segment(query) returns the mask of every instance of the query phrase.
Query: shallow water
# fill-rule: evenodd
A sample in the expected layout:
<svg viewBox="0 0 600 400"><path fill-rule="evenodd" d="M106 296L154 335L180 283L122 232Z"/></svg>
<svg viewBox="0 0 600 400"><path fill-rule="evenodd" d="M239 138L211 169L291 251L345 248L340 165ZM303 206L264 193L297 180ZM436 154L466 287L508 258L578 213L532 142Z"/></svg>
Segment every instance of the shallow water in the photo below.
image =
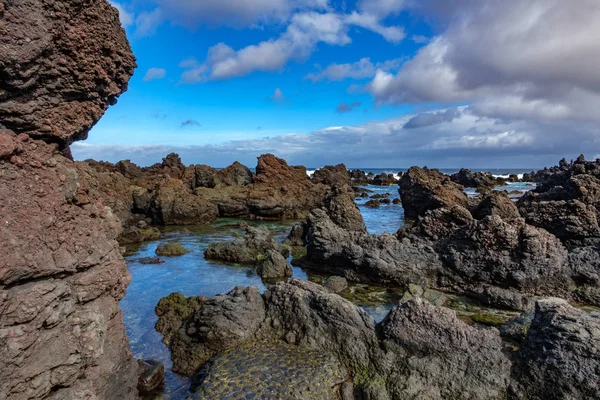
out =
<svg viewBox="0 0 600 400"><path fill-rule="evenodd" d="M378 208L373 208L365 207L364 204L371 199L367 198L357 198L356 202L359 206L362 215L368 232L372 234L381 234L387 232L392 234L398 231L404 224L404 211L401 204L396 205L391 203L389 204L383 204ZM393 201L395 198L399 198L398 185L386 186L381 186L367 185L369 186L360 186L373 192L368 194L371 196L377 194L390 194L389 199Z"/></svg>
<svg viewBox="0 0 600 400"><path fill-rule="evenodd" d="M164 363L166 372L166 385L163 399L178 400L187 398L190 379L171 372L170 352L161 341L162 337L154 328L157 318L153 310L160 299L174 292L179 292L187 296L211 296L227 292L236 286L257 286L262 293L266 288L260 277L254 273L252 267L205 260L203 253L209 244L216 241L228 241L244 235L244 228L239 226L236 219L220 219L209 225L190 227L168 227L163 230L168 237L133 248L125 258L133 280L127 290L127 294L119 303L124 313L124 320L133 353L136 358L157 360ZM362 285L352 285L343 295L364 309L377 321L382 320L402 296L396 290ZM369 233L380 234L385 232L394 233L404 225L404 212L401 205L382 204L380 208L372 209L362 205L370 199L356 199ZM153 257L159 244L178 242L192 252L178 257L160 257L166 262L156 265L142 265L137 260L143 257ZM277 222L249 222L250 225L267 225L279 242L283 241L294 221ZM364 187L372 191L369 195L389 193L391 200L399 197L397 185L381 187L368 185ZM309 274L299 268L293 267L294 277L321 282L325 277ZM511 184L511 188L503 187L499 190L531 189L527 184ZM185 229L190 232L180 234L176 232Z"/></svg>
<svg viewBox="0 0 600 400"><path fill-rule="evenodd" d="M127 290L127 294L121 301L120 305L124 313L124 320L134 357L164 362L166 371L166 387L163 399L183 399L188 394L189 378L180 376L172 372L169 349L161 342L162 337L154 328L157 318L153 310L160 299L174 292L180 292L187 296L211 296L229 291L236 286L257 286L262 292L265 288L260 277L253 272L250 266L231 265L204 260L203 252L210 242L231 240L244 234L244 229L235 225L235 220L221 219L208 226L189 227L181 228L191 230L189 234L178 235L153 242L145 243L125 258L132 276L132 281ZM161 257L166 263L155 265L143 265L136 261L139 257L152 257L158 245L170 242L178 242L192 252L178 257ZM293 221L288 223L265 223L275 234L277 240L284 240ZM294 277L307 279L306 274L300 269L294 267ZM165 231L175 232L178 228L169 228Z"/></svg>

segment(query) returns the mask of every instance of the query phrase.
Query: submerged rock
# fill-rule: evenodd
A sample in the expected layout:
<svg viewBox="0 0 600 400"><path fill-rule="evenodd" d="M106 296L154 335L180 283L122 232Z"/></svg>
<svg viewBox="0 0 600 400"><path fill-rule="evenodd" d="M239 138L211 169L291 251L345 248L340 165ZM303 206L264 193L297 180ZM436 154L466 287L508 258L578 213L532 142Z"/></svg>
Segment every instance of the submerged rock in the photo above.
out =
<svg viewBox="0 0 600 400"><path fill-rule="evenodd" d="M147 395L155 393L159 393L164 389L165 370L163 364L157 361L151 360L138 360L138 364L140 368L140 374L137 387L138 390L141 395Z"/></svg>
<svg viewBox="0 0 600 400"><path fill-rule="evenodd" d="M158 246L156 250L156 254L160 256L179 256L184 255L191 252L191 251L185 248L179 243L169 243L165 244L162 244Z"/></svg>

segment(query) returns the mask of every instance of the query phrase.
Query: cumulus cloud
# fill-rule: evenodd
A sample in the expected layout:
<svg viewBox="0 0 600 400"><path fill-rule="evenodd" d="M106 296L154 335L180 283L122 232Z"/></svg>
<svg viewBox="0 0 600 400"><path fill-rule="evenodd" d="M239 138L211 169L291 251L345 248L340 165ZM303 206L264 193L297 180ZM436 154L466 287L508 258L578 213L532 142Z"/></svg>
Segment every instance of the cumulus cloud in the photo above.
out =
<svg viewBox="0 0 600 400"><path fill-rule="evenodd" d="M190 119L183 121L181 125L183 127L196 126L200 127L201 125L198 121Z"/></svg>
<svg viewBox="0 0 600 400"><path fill-rule="evenodd" d="M287 63L293 60L301 61L307 58L315 49L317 44L322 42L332 46L344 46L352 42L348 34L349 26L356 25L380 34L388 40L395 42L403 39L404 33L402 29L397 27L384 27L375 17L368 15L361 15L355 12L349 15L327 12L306 11L294 14L291 19L284 33L277 38L267 40L236 50L224 43L219 43L209 49L205 62L201 64L188 60L181 66L186 69L182 74L181 82L192 84L208 80L221 80L244 76L256 71L269 72L281 71Z"/></svg>
<svg viewBox="0 0 600 400"><path fill-rule="evenodd" d="M358 3L358 8L362 11L369 14L378 16L381 18L387 17L387 16L400 13L406 6L412 3L412 1L406 0L360 0Z"/></svg>
<svg viewBox="0 0 600 400"><path fill-rule="evenodd" d="M491 117L506 118L523 118L540 122L561 120L576 123L600 120L597 110L600 105L600 74L596 71L600 61L600 41L595 39L600 36L600 2L593 0L577 0L573 2L558 0L519 0L503 2L462 0L449 4L440 0L428 0L427 7L438 10L442 19L446 16L446 29L423 48L395 74L379 69L367 88L379 103L393 104L430 102L453 103L471 103L477 112Z"/></svg>
<svg viewBox="0 0 600 400"><path fill-rule="evenodd" d="M142 80L146 82L154 80L159 80L164 78L166 74L166 70L162 68L149 68L144 77Z"/></svg>
<svg viewBox="0 0 600 400"><path fill-rule="evenodd" d="M354 102L350 104L347 104L343 102L342 102L336 107L336 112L341 114L353 111L356 107L360 107L361 103L359 102Z"/></svg>
<svg viewBox="0 0 600 400"><path fill-rule="evenodd" d="M323 70L317 73L310 73L304 78L316 82L323 80L338 81L346 79L361 79L372 78L378 70L386 71L397 70L403 61L402 58L395 59L373 64L367 56L353 63L338 64L334 63L329 65Z"/></svg>

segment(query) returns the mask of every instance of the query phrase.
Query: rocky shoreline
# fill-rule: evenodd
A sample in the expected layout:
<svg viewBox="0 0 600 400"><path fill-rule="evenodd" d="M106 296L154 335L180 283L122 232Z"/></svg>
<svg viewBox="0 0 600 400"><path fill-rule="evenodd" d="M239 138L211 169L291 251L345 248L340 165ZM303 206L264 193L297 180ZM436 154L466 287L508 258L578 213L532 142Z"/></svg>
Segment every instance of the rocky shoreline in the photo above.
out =
<svg viewBox="0 0 600 400"><path fill-rule="evenodd" d="M515 201L495 188L520 179L514 175L505 180L486 173L463 170L449 177L434 169L414 167L403 173L374 175L340 165L323 167L310 176L303 166L292 166L271 154L260 155L254 172L238 162L220 170L204 165L185 166L177 154L168 154L160 164L141 168L131 162L73 161L68 147L75 141L85 139L93 126L125 90L137 64L115 9L106 0L66 1L60 0L0 1L0 231L0 399L130 399L160 395L165 372L162 363L132 357L119 303L132 279L122 256L123 246L161 239L163 226L207 224L220 217L254 220L298 220L281 244L266 227L245 226L245 236L209 244L201 257L249 266L264 279L266 290L238 286L225 294L209 297L172 294L157 302L157 328L171 352L174 372L193 377L193 398L385 399L564 399L599 398L600 314L576 308L568 302L600 306L600 162L582 158L522 177L538 186ZM365 310L343 297L357 285L375 283L404 293L382 321L376 322ZM401 202L406 222L396 233L369 234L355 197L371 197L368 208ZM467 295L487 305L510 311L511 320L494 321L487 315L474 315L470 325L448 306L450 295ZM152 256L139 260L143 265L156 265L194 251L175 242L162 244ZM290 277L292 270L286 259L292 254L294 264L323 275L322 284ZM400 200L370 193L363 185L399 187ZM468 197L464 187L477 188L478 198Z"/></svg>

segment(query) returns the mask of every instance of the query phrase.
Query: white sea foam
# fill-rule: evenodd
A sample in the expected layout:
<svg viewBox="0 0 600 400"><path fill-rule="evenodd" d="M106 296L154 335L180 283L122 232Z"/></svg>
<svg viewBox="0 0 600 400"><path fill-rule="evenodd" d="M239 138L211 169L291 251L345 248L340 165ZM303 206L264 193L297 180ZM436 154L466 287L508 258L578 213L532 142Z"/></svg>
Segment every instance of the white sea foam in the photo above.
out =
<svg viewBox="0 0 600 400"><path fill-rule="evenodd" d="M495 178L509 179L510 175L508 174L503 175L499 175L493 174L495 175L491 175ZM519 180L523 179L524 174L517 174L517 176Z"/></svg>
<svg viewBox="0 0 600 400"><path fill-rule="evenodd" d="M306 172L309 177L312 177L316 170L307 170Z"/></svg>

